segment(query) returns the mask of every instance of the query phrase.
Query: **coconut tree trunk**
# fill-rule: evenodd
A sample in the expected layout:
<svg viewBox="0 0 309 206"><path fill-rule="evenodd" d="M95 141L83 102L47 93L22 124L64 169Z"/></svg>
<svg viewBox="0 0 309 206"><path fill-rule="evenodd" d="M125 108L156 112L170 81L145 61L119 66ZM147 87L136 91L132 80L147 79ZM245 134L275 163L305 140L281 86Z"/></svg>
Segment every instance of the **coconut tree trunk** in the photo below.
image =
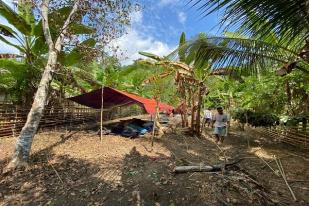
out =
<svg viewBox="0 0 309 206"><path fill-rule="evenodd" d="M57 64L57 60L58 54L61 50L63 43L69 24L71 23L72 17L78 8L79 0L75 1L74 5L61 30L62 31L54 44L50 32L48 20L49 0L44 0L41 7L42 19L42 24L45 38L47 43L49 47L48 60L43 73L39 86L35 95L33 103L30 112L28 113L27 120L17 140L15 150L13 157L11 161L6 168L4 172L13 169L17 167L22 167L26 166L29 159L33 138L36 133L41 119L43 115L44 110L47 99L53 72L56 68Z"/></svg>

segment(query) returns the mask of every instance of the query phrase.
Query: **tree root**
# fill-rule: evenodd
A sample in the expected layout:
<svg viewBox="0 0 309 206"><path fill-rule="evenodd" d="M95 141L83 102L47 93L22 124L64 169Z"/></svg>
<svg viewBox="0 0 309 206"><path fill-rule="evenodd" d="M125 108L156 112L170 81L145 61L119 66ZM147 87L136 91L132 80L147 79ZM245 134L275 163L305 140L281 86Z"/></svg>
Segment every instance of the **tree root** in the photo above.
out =
<svg viewBox="0 0 309 206"><path fill-rule="evenodd" d="M27 169L29 167L29 163L21 158L17 157L16 157L12 159L7 166L3 169L2 174L6 174L12 172L17 169Z"/></svg>

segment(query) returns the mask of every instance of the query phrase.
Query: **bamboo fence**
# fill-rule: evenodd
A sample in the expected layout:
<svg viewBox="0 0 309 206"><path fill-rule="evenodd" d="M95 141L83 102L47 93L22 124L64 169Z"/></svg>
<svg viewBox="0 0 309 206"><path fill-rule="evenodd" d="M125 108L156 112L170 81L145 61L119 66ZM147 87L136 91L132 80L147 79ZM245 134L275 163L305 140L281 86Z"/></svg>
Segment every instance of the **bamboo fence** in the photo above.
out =
<svg viewBox="0 0 309 206"><path fill-rule="evenodd" d="M49 105L45 108L44 113L39 125L39 130L57 128L65 126L71 127L75 125L84 123L92 121L99 122L100 118L100 110L87 107L78 104L68 100L62 100L62 102L56 106L55 105L49 106ZM30 108L26 108L15 105L9 102L0 102L0 137L12 137L18 136L20 132L26 121L28 112L29 112ZM104 109L104 114L103 118L104 122L107 122L115 119L144 114L143 109L136 105L131 105L127 106L118 106L108 109Z"/></svg>
<svg viewBox="0 0 309 206"><path fill-rule="evenodd" d="M269 138L269 137L282 142L301 148L309 150L309 125L301 125L292 127L284 126L279 126L272 128L255 128L254 130L263 136Z"/></svg>
<svg viewBox="0 0 309 206"><path fill-rule="evenodd" d="M98 111L94 109L78 105L72 102L65 102L60 106L47 106L44 111L44 114L40 122L39 129L50 128L55 128L61 126L71 126L91 121L96 121L98 118ZM8 102L0 102L0 137L18 136L20 132L26 121L28 112L29 112L30 108L25 108L18 106L12 104Z"/></svg>

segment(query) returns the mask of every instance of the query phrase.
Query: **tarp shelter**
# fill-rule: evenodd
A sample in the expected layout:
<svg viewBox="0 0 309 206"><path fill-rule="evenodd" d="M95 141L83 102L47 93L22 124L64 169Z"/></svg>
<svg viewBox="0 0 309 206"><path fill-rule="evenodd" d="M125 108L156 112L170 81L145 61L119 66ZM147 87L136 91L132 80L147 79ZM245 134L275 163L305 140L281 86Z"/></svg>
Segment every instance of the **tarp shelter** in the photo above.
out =
<svg viewBox="0 0 309 206"><path fill-rule="evenodd" d="M106 109L113 107L121 106L125 106L129 105L134 104L140 105L147 113L151 114L155 114L156 106L156 102L154 99L150 99L139 96L122 91L112 88L108 87L104 87L103 94L103 108ZM102 95L102 90L98 89L90 92L73 97L69 98L69 99L82 105L97 109L101 109ZM162 112L171 113L174 108L167 104L159 102L159 111Z"/></svg>

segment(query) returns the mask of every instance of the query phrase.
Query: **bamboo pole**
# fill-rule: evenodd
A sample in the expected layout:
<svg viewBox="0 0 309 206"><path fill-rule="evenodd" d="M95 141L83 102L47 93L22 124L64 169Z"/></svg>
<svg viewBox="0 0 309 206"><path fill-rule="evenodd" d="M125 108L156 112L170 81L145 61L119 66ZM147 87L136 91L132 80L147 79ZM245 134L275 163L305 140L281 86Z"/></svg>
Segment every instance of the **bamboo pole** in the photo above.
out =
<svg viewBox="0 0 309 206"><path fill-rule="evenodd" d="M279 171L281 175L284 180L285 184L286 184L292 196L294 201L298 200L297 199L292 189L288 183L287 180L285 172L282 165L281 160L274 155L275 160L278 167Z"/></svg>

